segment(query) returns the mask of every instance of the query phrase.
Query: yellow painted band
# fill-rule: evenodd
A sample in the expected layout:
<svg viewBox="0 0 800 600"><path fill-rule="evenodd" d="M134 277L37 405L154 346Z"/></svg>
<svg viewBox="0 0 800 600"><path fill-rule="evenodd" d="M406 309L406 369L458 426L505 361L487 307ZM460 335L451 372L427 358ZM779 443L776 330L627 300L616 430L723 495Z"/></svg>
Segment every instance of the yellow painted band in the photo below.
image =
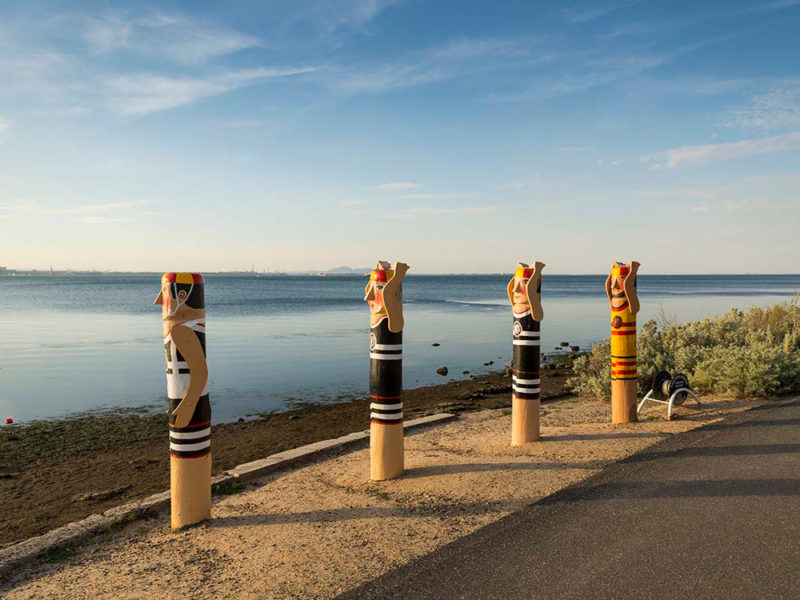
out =
<svg viewBox="0 0 800 600"><path fill-rule="evenodd" d="M394 274L394 270L389 269L385 271L386 275L386 280L387 282L393 278ZM375 281L376 279L376 274L378 270L373 270L370 275L370 281Z"/></svg>

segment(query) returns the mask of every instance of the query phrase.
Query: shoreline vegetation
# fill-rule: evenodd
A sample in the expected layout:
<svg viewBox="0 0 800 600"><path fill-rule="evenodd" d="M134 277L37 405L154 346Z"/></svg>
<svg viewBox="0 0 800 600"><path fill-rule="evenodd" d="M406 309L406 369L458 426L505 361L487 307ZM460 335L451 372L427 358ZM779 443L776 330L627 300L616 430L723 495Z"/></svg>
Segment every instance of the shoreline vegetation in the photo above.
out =
<svg viewBox="0 0 800 600"><path fill-rule="evenodd" d="M649 391L654 373L661 370L686 374L694 391L735 398L754 397L772 397L800 391L800 308L796 294L793 300L765 307L753 307L744 312L734 308L723 314L678 325L666 315L646 322L640 327L637 337L638 364L643 367L639 373L639 395ZM574 361L574 375L567 380L567 388L580 396L606 399L610 398L610 341L605 340Z"/></svg>
<svg viewBox="0 0 800 600"><path fill-rule="evenodd" d="M120 410L30 423L0 428L0 504L7 508L0 524L0 548L107 509L169 488L168 447L166 416L127 409ZM641 392L648 390L655 370L685 373L696 392L731 397L768 397L800 391L800 310L796 296L792 301L744 311L734 309L721 315L679 325L664 317L642 324L638 338ZM283 412L266 414L257 419L216 425L212 436L214 473L285 450L369 428L368 399L360 398L343 403L305 405ZM510 378L503 371L477 377L403 391L406 420L440 412L460 412L511 407ZM582 355L554 355L542 371L542 398L544 402L567 396L570 391L586 398L607 399L610 385L608 340Z"/></svg>

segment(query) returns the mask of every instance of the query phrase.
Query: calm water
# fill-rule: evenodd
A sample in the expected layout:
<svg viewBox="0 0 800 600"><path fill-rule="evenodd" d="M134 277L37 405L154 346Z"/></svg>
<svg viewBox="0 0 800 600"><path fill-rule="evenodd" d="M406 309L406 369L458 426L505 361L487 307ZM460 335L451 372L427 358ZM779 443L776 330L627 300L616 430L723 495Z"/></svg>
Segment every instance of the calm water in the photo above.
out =
<svg viewBox="0 0 800 600"><path fill-rule="evenodd" d="M151 405L166 410L160 307L151 305L160 288L158 275L107 275L0 277L0 418L21 421L110 407ZM283 277L207 276L206 281L207 336L211 399L216 422L284 408L298 401L330 402L345 394L366 394L368 382L368 308L363 301L364 277ZM434 369L446 365L452 377L464 379L463 370L476 374L500 367L511 359L511 316L505 292L507 276L409 276L404 284L406 323L404 334L404 386L408 388L445 381ZM744 308L789 300L800 287L800 276L639 276L640 323L662 312L681 321L711 316L735 307ZM609 311L603 288L605 276L545 276L543 282L544 320L542 326L543 352L552 351L562 340L584 347L608 335ZM482 366L491 359L493 367Z"/></svg>

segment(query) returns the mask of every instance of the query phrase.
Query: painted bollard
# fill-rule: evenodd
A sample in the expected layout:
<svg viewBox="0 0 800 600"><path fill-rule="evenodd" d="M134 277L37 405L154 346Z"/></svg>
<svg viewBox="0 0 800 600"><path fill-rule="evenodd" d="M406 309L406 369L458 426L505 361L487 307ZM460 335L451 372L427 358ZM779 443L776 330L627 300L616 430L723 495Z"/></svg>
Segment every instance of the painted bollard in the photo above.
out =
<svg viewBox="0 0 800 600"><path fill-rule="evenodd" d="M532 267L524 263L518 263L513 277L509 282L507 289L513 315L512 401L512 428L511 445L516 446L538 440L540 431L540 323L543 317L541 302L541 280L544 263L536 262Z"/></svg>
<svg viewBox="0 0 800 600"><path fill-rule="evenodd" d="M612 424L628 423L637 421L637 359L636 336L636 315L639 310L639 302L637 294L637 272L640 264L634 261L627 264L615 262L605 284L611 312L611 334L610 338L611 356L611 394Z"/></svg>
<svg viewBox="0 0 800 600"><path fill-rule="evenodd" d="M171 477L171 529L178 529L210 518L211 506L211 456L210 449L211 413L207 386L208 372L206 361L204 283L201 275L193 273L165 273L161 281L161 291L154 304L162 305L163 334L166 359L166 370L169 410L170 473Z"/></svg>
<svg viewBox="0 0 800 600"><path fill-rule="evenodd" d="M402 389L402 330L404 324L402 306L402 284L408 265L398 262L393 265L384 261L378 261L365 290L365 298L370 308L370 476L372 480L384 480L399 476L404 471L404 451Z"/></svg>

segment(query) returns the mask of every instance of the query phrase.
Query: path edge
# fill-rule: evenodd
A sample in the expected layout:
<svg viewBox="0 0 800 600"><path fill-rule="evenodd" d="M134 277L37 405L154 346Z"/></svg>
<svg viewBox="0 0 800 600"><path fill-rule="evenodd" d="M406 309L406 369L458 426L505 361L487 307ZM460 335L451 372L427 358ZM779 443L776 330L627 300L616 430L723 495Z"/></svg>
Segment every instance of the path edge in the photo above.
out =
<svg viewBox="0 0 800 600"><path fill-rule="evenodd" d="M61 526L44 534L27 539L0 550L0 577L7 575L17 566L25 562L38 559L54 549L75 544L97 534L112 530L145 516L164 510L170 506L170 491L168 490L87 517L81 520ZM249 480L312 461L343 450L351 451L368 444L370 435L369 430L364 430L327 440L317 442L274 454L258 460L242 464L212 477L212 486L232 482ZM404 422L404 431L416 430L446 423L457 419L459 415L452 413L439 413Z"/></svg>

